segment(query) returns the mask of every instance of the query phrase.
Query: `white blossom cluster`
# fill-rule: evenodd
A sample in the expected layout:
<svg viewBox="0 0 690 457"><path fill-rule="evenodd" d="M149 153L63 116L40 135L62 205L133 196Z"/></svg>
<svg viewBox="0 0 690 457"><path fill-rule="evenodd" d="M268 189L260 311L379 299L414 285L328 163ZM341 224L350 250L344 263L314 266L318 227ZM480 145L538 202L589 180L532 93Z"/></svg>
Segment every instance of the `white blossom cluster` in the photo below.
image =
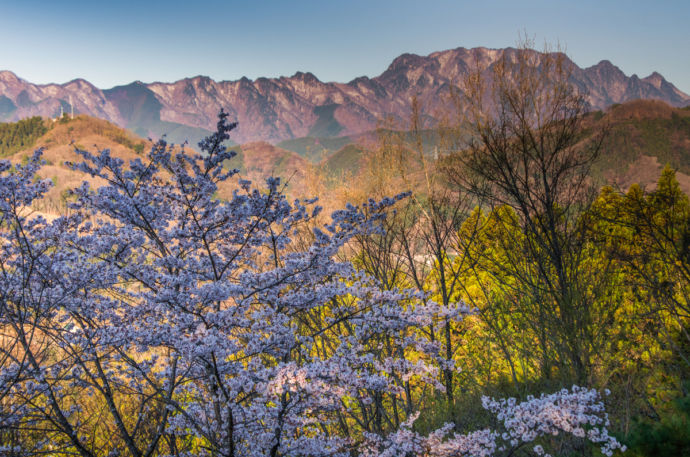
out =
<svg viewBox="0 0 690 457"><path fill-rule="evenodd" d="M563 389L558 392L548 395L543 394L537 398L530 396L526 401L518 403L514 398L496 400L488 397L483 397L483 407L495 414L507 430L500 436L513 447L533 441L542 436L555 435L566 433L599 444L604 455L611 456L616 449L625 450L624 446L608 433L609 419L597 390L574 386L571 390ZM538 455L546 455L541 445L536 445L534 449Z"/></svg>
<svg viewBox="0 0 690 457"><path fill-rule="evenodd" d="M429 457L447 457L456 456L489 457L503 454L510 455L516 450L530 443L538 442L540 438L569 434L599 445L602 453L610 457L616 450L625 451L625 447L614 437L608 434L608 418L597 390L573 386L571 390L564 389L558 392L536 398L532 396L521 402L514 398L498 399L483 397L483 407L493 413L503 426L504 431L486 429L464 434L452 433L453 424L448 424L424 437L412 430L412 424L417 417L413 416L396 432L384 437L369 435L362 455L396 457L410 456ZM532 449L539 456L550 457L541 444L534 444Z"/></svg>

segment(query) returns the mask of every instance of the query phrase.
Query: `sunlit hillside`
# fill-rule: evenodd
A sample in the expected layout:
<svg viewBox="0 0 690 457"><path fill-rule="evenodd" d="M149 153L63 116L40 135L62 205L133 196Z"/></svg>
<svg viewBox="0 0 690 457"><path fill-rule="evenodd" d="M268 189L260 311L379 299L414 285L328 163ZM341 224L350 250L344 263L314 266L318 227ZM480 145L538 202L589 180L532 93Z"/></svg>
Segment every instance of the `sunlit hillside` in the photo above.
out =
<svg viewBox="0 0 690 457"><path fill-rule="evenodd" d="M382 170L404 177L392 191L411 189L423 190L423 166L432 167L435 160L442 159L456 152L440 145L439 136L431 131L423 131L417 139L411 133L389 130L382 130L354 137L320 138L311 137L283 142L278 147L262 141L230 147L239 154L226 166L239 169L242 177L261 184L267 176L278 176L286 183L289 196L300 197L320 195L324 203L357 197L355 192L367 189L366 182ZM607 131L601 155L593 170L595 176L602 183L625 189L634 183L653 188L665 163L677 170L676 175L682 190L690 193L690 109L674 108L660 101L641 100L613 106L604 112L596 112L588 115L586 134L603 128ZM102 119L81 115L71 119L66 117L59 121L45 120L19 126L27 135L16 142L5 156L16 162L25 161L34 149L43 148L46 164L40 172L43 177L52 180L54 186L49 192L43 210L56 213L64 209L68 190L81 184L84 175L71 170L65 163L79 160L74 148L91 150L110 149L113 154L126 160L143 156L153 143ZM220 197L229 197L235 185L229 184L218 192ZM19 124L2 124L9 131ZM422 144L423 154L415 149Z"/></svg>

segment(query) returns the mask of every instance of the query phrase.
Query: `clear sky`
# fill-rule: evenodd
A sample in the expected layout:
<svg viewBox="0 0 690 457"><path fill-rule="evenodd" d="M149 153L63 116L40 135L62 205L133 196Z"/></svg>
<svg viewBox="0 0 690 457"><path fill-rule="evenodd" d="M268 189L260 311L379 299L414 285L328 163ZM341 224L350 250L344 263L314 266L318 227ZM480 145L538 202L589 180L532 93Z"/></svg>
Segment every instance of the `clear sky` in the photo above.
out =
<svg viewBox="0 0 690 457"><path fill-rule="evenodd" d="M587 67L607 58L629 75L646 76L656 70L682 90L690 94L690 1L582 0L515 1L412 0L323 0L319 1L225 0L110 0L0 0L0 69L10 70L32 83L64 82L81 77L104 89L138 80L146 82L169 81L202 74L220 80L291 75L299 70L312 72L323 81L348 81L358 76L377 76L399 55L405 52L421 54L463 46L507 47L515 44L521 31L537 38L537 42L560 42L577 65Z"/></svg>

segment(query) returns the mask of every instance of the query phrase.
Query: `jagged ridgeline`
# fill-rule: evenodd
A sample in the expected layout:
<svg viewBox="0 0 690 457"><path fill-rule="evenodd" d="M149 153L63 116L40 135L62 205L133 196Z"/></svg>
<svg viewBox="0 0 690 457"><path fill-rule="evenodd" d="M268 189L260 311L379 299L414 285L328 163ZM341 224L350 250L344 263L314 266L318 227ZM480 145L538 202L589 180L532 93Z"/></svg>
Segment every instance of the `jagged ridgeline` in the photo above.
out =
<svg viewBox="0 0 690 457"><path fill-rule="evenodd" d="M387 117L403 122L410 118L410 97L417 96L422 113L430 126L443 119L451 86L460 89L476 62L487 66L484 76L488 77L502 57L513 59L518 49L457 48L426 55L404 54L395 59L382 74L372 77L362 76L347 82L324 82L311 73L298 72L289 77L249 79L245 77L235 81L216 81L206 76L198 76L168 83L164 82L144 83L139 81L107 89L101 89L80 78L64 84L35 85L8 71L0 71L0 119L15 120L37 114L53 118L68 101L74 100L74 112L106 119L143 137L159 138L164 132L170 142L179 143L187 138L192 146L215 128L216 116L220 108L227 109L231 119L239 121L239 127L232 132L231 140L239 144L260 141L276 144L305 137L333 137L357 135L377 128L381 120ZM628 76L611 62L605 60L584 69L567 59L564 64L572 68L571 82L586 93L588 102L593 110L602 110L614 104L642 98L662 100L675 108L690 105L690 97L656 72L646 77Z"/></svg>
<svg viewBox="0 0 690 457"><path fill-rule="evenodd" d="M47 122L37 115L30 118L11 123L0 123L0 157L5 157L27 148L34 146L37 140L48 131Z"/></svg>

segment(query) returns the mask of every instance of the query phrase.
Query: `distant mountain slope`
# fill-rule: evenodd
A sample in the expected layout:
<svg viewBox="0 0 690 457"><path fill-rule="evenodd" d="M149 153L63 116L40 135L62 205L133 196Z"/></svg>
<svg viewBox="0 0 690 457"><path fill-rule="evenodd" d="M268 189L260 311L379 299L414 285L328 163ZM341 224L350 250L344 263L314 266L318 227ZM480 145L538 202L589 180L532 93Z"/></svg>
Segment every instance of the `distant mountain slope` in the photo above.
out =
<svg viewBox="0 0 690 457"><path fill-rule="evenodd" d="M356 141L355 138L344 136L339 137L325 138L305 137L287 140L281 142L277 144L278 147L295 152L312 162L316 163L345 146Z"/></svg>
<svg viewBox="0 0 690 457"><path fill-rule="evenodd" d="M162 121L161 116L162 105L154 93L144 84L140 82L135 82L125 86L119 86L103 91L104 95L108 101L114 105L126 125L122 125L142 137L158 137L165 135L168 142L179 143L187 141L194 146L203 138L209 135L212 131L199 127L191 126L187 124Z"/></svg>
<svg viewBox="0 0 690 457"><path fill-rule="evenodd" d="M667 163L678 170L677 177L683 190L690 195L690 108L675 108L661 101L640 100L612 106L604 112L592 112L585 124L594 131L603 125L610 129L600 159L593 170L598 181L604 184L612 184L624 190L635 182L650 187L655 185L663 166ZM239 169L241 178L251 179L261 186L267 176L281 177L292 197L328 196L336 188L361 188L372 173L367 167L376 166L380 163L371 153L378 147L369 135L335 141L310 138L299 139L286 142L284 149L265 142L254 142L232 147L239 153L226 166ZM34 149L43 147L46 164L40 172L41 176L52 180L54 184L41 210L51 214L64 209L67 189L79 186L86 176L70 169L65 162L81 160L74 152L75 146L90 150L109 148L113 154L126 160L144 156L152 143L106 121L82 115L72 119L67 118L57 122L43 121L44 134L35 138L36 129L28 129L23 148L17 152L7 151L5 156L16 162L25 161ZM425 131L423 145L430 162L435 158L435 136ZM419 160L407 160L406 173L411 180L421 179ZM237 187L236 179L219 188L219 197L229 198ZM0 129L11 130L19 125L0 124ZM418 155L410 148L410 158ZM412 188L420 188L413 183Z"/></svg>
<svg viewBox="0 0 690 457"><path fill-rule="evenodd" d="M38 174L43 178L52 180L53 186L47 194L47 198L41 201L39 210L51 215L64 210L68 198L67 190L80 186L84 180L93 181L97 186L99 182L82 173L72 170L66 163L82 161L81 157L75 153L75 147L94 152L101 149L110 149L112 155L128 161L135 158L145 159L146 154L150 149L153 143L107 121L84 115L79 115L72 119L66 117L56 122L34 118L30 121L32 126L38 122L42 133L39 137L31 130L32 135L26 137L22 148L16 148L6 151L0 147L0 156L15 162L22 162L28 159L35 149L43 148L43 158L46 162ZM239 154L227 163L227 167L238 168L243 179L251 179L261 187L268 176L280 177L287 186L288 195L301 196L305 193L306 175L311 166L309 162L294 152L282 149L263 142L257 142L231 148ZM219 197L230 198L233 190L238 188L237 180L230 180L221 184L218 193ZM26 120L19 123L0 123L0 131L22 130Z"/></svg>
<svg viewBox="0 0 690 457"><path fill-rule="evenodd" d="M514 49L458 48L422 56L406 53L395 59L382 74L374 78L360 77L347 83L323 82L312 74L299 72L290 77L246 79L218 82L203 76L188 78L172 83L134 83L102 91L84 80L75 80L65 84L34 85L7 71L0 72L0 120L14 120L36 115L53 117L74 105L75 111L105 119L145 136L158 136L166 132L175 143L189 137L193 142L215 127L218 111L223 107L241 124L232 138L239 143L258 141L278 142L301 137L323 137L350 135L372 130L386 117L403 120L409 117L411 97L416 95L422 103L424 117L432 121L440 101L450 86L461 82L477 59L490 67L503 55L518 52ZM581 68L569 61L573 66L572 83L587 92L592 109L603 109L613 104L638 99L658 99L678 108L690 104L690 96L682 92L656 72L644 78L633 75L629 77L609 61L603 61L591 67Z"/></svg>
<svg viewBox="0 0 690 457"><path fill-rule="evenodd" d="M634 183L639 183L646 186L655 186L664 164L669 164L678 171L677 176L683 191L690 194L690 108L678 109L659 101L647 100L640 100L612 106L598 122L605 122L609 129L607 139L604 143L602 153L596 169L604 182L616 185L624 190Z"/></svg>
<svg viewBox="0 0 690 457"><path fill-rule="evenodd" d="M607 130L600 156L592 171L596 180L602 184L609 184L624 190L635 182L651 188L655 185L665 164L671 165L677 172L677 177L683 190L690 195L690 108L676 108L658 100L637 100L614 105L605 110L590 113L585 120L585 139L602 128ZM331 178L332 183L338 185L345 179L352 179L356 182L361 182L361 174L372 161L367 159L373 146L369 141L368 147L353 139L353 141L322 159L319 165L322 172ZM422 144L427 158L433 163L438 138L429 131L424 131ZM419 162L407 160L407 174L414 175ZM310 143L311 138L290 141L295 144ZM403 141L406 148L414 143L411 136ZM412 148L407 156L417 156Z"/></svg>
<svg viewBox="0 0 690 457"><path fill-rule="evenodd" d="M75 147L95 151L99 149L110 149L113 155L128 160L137 157L150 148L151 143L107 121L80 114L73 119L66 118L57 122L44 121L46 128L46 132L30 144L26 144L23 149L9 156L4 157L16 162L22 162L28 159L35 149L43 148L43 158L45 163L38 174L43 178L52 180L53 185L44 199L37 203L40 211L50 214L58 213L65 210L65 205L69 198L67 190L80 186L83 181L97 181L80 172L73 171L66 162L78 162L82 160L75 152Z"/></svg>
<svg viewBox="0 0 690 457"><path fill-rule="evenodd" d="M187 140L194 145L211 131L198 127L161 121L160 116L161 105L154 94L142 83L136 82L126 86L117 87L104 91L97 88L85 80L76 80L63 84L34 85L20 78L8 71L0 71L0 122L14 121L34 116L40 116L46 118L57 118L61 112L68 113L84 114L109 121L123 128L127 128L141 136L158 138L165 133L169 142L180 143Z"/></svg>
<svg viewBox="0 0 690 457"><path fill-rule="evenodd" d="M270 144L266 142L251 142L233 148L238 154L227 166L239 169L241 176L262 185L267 177L280 177L282 183L287 185L290 194L296 196L303 196L306 189L305 184L307 174L312 167L310 162L296 153Z"/></svg>

